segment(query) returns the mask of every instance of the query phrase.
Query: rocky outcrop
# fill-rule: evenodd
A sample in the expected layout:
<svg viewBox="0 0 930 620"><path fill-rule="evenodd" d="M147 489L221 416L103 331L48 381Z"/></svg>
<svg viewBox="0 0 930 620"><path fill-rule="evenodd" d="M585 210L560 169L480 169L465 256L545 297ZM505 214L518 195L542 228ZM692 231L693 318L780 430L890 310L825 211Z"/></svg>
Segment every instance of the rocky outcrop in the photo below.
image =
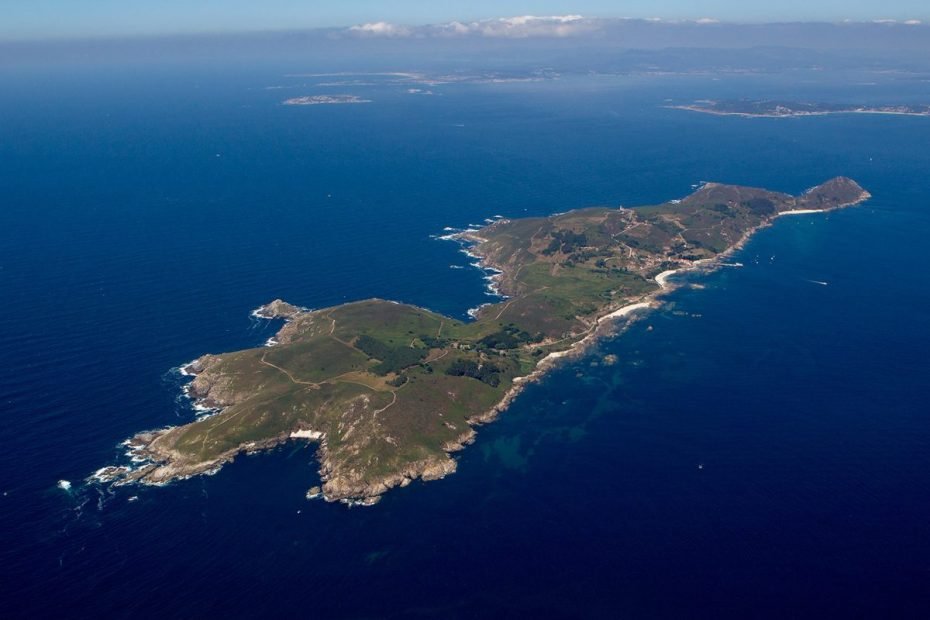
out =
<svg viewBox="0 0 930 620"><path fill-rule="evenodd" d="M253 311L252 315L259 318L268 319L282 319L289 320L306 311L306 309L296 306L286 302L281 299L276 299L271 302L260 307Z"/></svg>
<svg viewBox="0 0 930 620"><path fill-rule="evenodd" d="M235 378L225 374L220 371L221 358L213 355L205 355L188 365L184 370L189 374L195 375L194 379L187 387L187 394L199 405L210 408L217 408L230 406L239 402L248 395L235 388Z"/></svg>
<svg viewBox="0 0 930 620"><path fill-rule="evenodd" d="M424 481L437 480L455 472L457 467L457 462L446 454L427 458L407 464L404 468L379 477L374 477L362 470L346 470L342 467L335 469L324 442L320 449L321 475L323 482L322 489L324 500L332 502L339 501L351 504L371 505L379 501L381 495L396 487L405 487L418 478Z"/></svg>

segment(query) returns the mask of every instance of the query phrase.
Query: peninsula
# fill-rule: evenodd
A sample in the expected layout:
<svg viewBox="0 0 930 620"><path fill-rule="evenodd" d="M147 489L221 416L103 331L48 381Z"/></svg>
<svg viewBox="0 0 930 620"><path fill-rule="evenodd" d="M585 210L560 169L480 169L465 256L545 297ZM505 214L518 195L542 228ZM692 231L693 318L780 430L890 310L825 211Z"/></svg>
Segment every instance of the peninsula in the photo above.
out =
<svg viewBox="0 0 930 620"><path fill-rule="evenodd" d="M863 105L787 102L768 100L702 100L686 105L672 105L666 107L714 115L777 118L811 116L820 116L834 114L869 114L919 116L930 116L930 105Z"/></svg>
<svg viewBox="0 0 930 620"><path fill-rule="evenodd" d="M452 233L493 275L502 302L482 306L467 323L417 307L375 298L312 311L277 300L254 311L255 316L286 321L268 346L227 353L205 355L184 366L183 372L194 377L185 389L198 406L214 411L188 424L140 433L126 442L134 465L104 467L94 477L119 484L160 484L217 470L240 454L262 451L289 441L317 441L322 487L307 494L331 501L371 504L392 487L405 486L415 479L434 480L456 471L453 453L475 440L475 427L496 418L528 382L538 378L560 358L579 351L612 323L656 305L674 271L714 267L717 259L743 244L752 233L785 214L834 210L863 202L870 195L852 179L839 177L796 196L754 188L708 183L684 199L638 208L587 208L547 217L499 219L482 228Z"/></svg>

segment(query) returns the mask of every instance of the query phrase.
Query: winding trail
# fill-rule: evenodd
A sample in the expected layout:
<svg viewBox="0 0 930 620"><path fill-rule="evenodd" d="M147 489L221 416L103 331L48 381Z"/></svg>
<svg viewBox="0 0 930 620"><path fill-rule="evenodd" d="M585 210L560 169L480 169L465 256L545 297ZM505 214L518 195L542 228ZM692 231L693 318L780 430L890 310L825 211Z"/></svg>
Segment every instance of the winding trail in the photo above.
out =
<svg viewBox="0 0 930 620"><path fill-rule="evenodd" d="M445 357L450 352L449 349L445 349L441 354L434 358L430 358L428 357L424 359L424 363L429 363L437 361Z"/></svg>
<svg viewBox="0 0 930 620"><path fill-rule="evenodd" d="M321 384L319 383L303 381L295 379L291 373L285 369L278 366L266 360L265 357L268 353L263 353L260 363L273 368L285 374L294 384L307 385L317 389L321 389Z"/></svg>
<svg viewBox="0 0 930 620"><path fill-rule="evenodd" d="M391 407L396 403L397 399L397 392L392 390L393 398L391 403L380 409L374 411L372 414L376 416L382 413Z"/></svg>

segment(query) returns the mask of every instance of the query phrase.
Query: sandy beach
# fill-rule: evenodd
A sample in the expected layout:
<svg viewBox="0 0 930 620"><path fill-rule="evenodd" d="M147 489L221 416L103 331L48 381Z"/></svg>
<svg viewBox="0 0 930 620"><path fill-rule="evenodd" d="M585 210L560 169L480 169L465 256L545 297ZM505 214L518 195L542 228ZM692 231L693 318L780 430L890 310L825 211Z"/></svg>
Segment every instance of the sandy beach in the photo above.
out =
<svg viewBox="0 0 930 620"><path fill-rule="evenodd" d="M822 209L801 209L797 210L782 211L776 214L776 217L780 217L786 215L799 215L821 213L826 211Z"/></svg>
<svg viewBox="0 0 930 620"><path fill-rule="evenodd" d="M654 279L659 286L663 289L667 289L669 286L668 282L668 278L676 273L682 269L673 269L664 271L655 276Z"/></svg>
<svg viewBox="0 0 930 620"><path fill-rule="evenodd" d="M643 309L648 309L652 307L651 302L639 302L625 306L598 319L598 323L605 320L625 317L633 312Z"/></svg>

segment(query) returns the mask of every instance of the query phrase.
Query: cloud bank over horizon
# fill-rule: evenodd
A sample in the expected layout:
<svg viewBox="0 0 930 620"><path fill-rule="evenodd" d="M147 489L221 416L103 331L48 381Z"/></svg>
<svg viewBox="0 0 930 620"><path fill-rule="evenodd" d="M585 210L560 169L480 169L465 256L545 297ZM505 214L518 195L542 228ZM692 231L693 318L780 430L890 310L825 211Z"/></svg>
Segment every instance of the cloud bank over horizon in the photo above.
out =
<svg viewBox="0 0 930 620"><path fill-rule="evenodd" d="M415 26L401 25L388 22L373 22L352 26L345 31L350 35L373 37L444 37L448 38L473 36L499 38L565 37L583 34L598 29L602 20L588 19L580 15L538 16L527 15L471 21L454 21L438 24Z"/></svg>
<svg viewBox="0 0 930 620"><path fill-rule="evenodd" d="M688 19L588 17L581 14L526 15L470 20L456 20L424 25L410 25L395 21L370 21L353 26L254 32L106 40L102 39L22 42L0 40L0 63L15 63L26 57L25 47L32 46L37 58L41 49L64 50L77 46L83 50L107 50L109 45L134 46L155 55L216 54L232 45L238 54L283 55L323 50L332 57L388 60L414 54L424 63L446 58L461 62L489 53L498 54L498 61L516 62L532 53L544 54L550 64L561 54L565 66L580 67L576 60L586 53L599 62L609 55L634 50L745 50L771 48L757 65L778 56L803 64L813 62L810 51L853 52L860 57L886 58L895 55L917 67L930 58L930 23L915 19L815 22L732 22L709 17ZM714 60L719 64L738 62L730 52ZM521 50L522 56L500 57L503 49ZM679 52L678 65L688 64L691 53ZM807 51L787 54L786 49Z"/></svg>
<svg viewBox="0 0 930 620"><path fill-rule="evenodd" d="M543 38L564 38L608 32L617 25L634 23L688 26L741 25L737 22L731 23L710 17L685 20L676 20L660 18L591 18L575 14L542 16L529 15L495 18L471 21L453 21L435 24L409 25L383 21L368 22L351 26L340 31L341 36L369 38L425 39L430 38L463 38L468 37L510 39ZM863 25L868 24L894 26L924 26L923 21L916 19L899 20L889 19L867 21L845 20L831 23L837 25ZM769 25L783 25L802 22L776 22ZM748 27L759 27L767 24L741 24Z"/></svg>
<svg viewBox="0 0 930 620"><path fill-rule="evenodd" d="M650 21L654 22L669 21L657 18L638 20L622 18L589 18L575 14L541 16L529 15L496 18L471 21L453 21L437 24L415 25L405 25L382 21L359 24L347 28L344 33L352 36L367 37L402 38L445 38L468 37L505 38L530 38L535 37L564 38L592 33L603 30L613 22L632 21ZM689 21L695 24L717 24L718 20L709 17Z"/></svg>

